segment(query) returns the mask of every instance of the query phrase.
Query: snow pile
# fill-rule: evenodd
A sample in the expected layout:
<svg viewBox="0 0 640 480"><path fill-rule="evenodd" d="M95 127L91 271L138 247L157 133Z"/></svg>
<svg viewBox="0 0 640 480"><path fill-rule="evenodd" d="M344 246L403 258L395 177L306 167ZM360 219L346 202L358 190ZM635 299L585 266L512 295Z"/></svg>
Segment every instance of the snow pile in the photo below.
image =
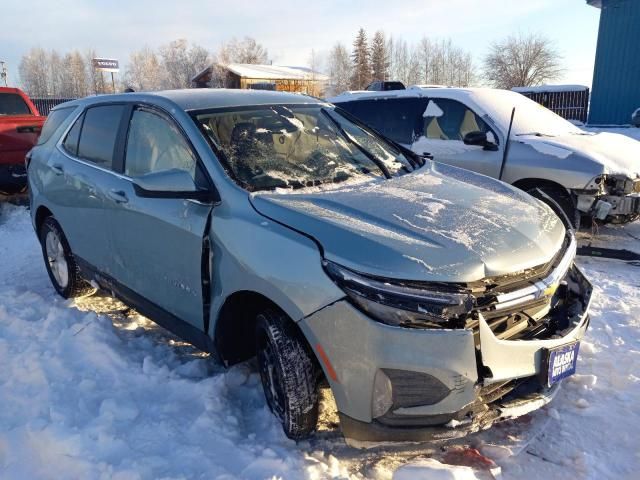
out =
<svg viewBox="0 0 640 480"><path fill-rule="evenodd" d="M99 295L71 302L58 299L48 281L26 208L1 205L0 210L0 418L0 478L8 480L80 478L85 479L288 479L362 479L486 478L487 473L436 462L445 462L437 447L421 446L386 447L361 452L347 447L329 420L315 439L297 444L287 439L266 407L254 364L243 364L225 372L211 359L113 299ZM577 374L567 382L550 408L464 440L501 465L503 479L581 478L586 479L634 478L640 466L637 443L640 420L640 376L637 370L640 352L640 289L638 267L619 262L588 258L578 260L595 287L591 327L581 346ZM602 245L640 250L640 222L623 227L601 229Z"/></svg>
<svg viewBox="0 0 640 480"><path fill-rule="evenodd" d="M430 100L422 116L425 118L428 117L440 117L445 114L444 113L440 107L432 100Z"/></svg>
<svg viewBox="0 0 640 480"><path fill-rule="evenodd" d="M474 480L478 478L474 473L473 468L462 466L455 466L445 465L433 459L429 459L405 465L396 470L393 476L393 480Z"/></svg>
<svg viewBox="0 0 640 480"><path fill-rule="evenodd" d="M192 478L249 479L311 477L331 477L323 472L341 472L335 460L323 456L308 461L305 451L286 438L265 405L258 374L247 365L241 365L225 373L211 359L112 299L98 296L67 302L56 296L49 282L26 209L3 206L0 214L0 395L0 479L112 478L117 479Z"/></svg>
<svg viewBox="0 0 640 480"><path fill-rule="evenodd" d="M640 141L640 128L632 127L610 127L606 128L598 127L591 127L587 126L582 128L589 132L598 133L602 133L602 132L619 134L624 135L630 138Z"/></svg>
<svg viewBox="0 0 640 480"><path fill-rule="evenodd" d="M540 140L540 138L532 135L522 136L517 138L517 140L530 146L542 154L552 156L560 159L564 159L574 153L572 150L566 149L545 141Z"/></svg>
<svg viewBox="0 0 640 480"><path fill-rule="evenodd" d="M245 64L234 63L224 66L230 71L244 78L256 79L275 80L285 79L294 80L313 80L324 81L328 80L328 76L321 73L310 70L297 67L292 67L275 65L253 64Z"/></svg>

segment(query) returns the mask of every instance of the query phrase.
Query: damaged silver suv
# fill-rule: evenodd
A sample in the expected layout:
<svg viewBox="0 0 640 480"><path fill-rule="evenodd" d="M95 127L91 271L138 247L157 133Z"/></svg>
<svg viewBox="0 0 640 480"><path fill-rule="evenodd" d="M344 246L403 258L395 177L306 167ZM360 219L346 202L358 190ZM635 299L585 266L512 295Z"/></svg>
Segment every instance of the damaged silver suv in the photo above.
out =
<svg viewBox="0 0 640 480"><path fill-rule="evenodd" d="M564 378L575 372L579 343L587 328L591 286L574 263L576 244L571 232L547 206L513 187L469 171L427 161L345 118L330 104L302 95L253 91L193 90L104 96L80 100L57 107L51 137L29 155L28 174L32 218L53 287L65 298L86 294L96 283L160 324L229 365L257 356L266 401L290 438L301 439L314 432L318 414L318 388L328 383L335 397L343 432L349 442L419 441L460 436L536 409L550 401Z"/></svg>

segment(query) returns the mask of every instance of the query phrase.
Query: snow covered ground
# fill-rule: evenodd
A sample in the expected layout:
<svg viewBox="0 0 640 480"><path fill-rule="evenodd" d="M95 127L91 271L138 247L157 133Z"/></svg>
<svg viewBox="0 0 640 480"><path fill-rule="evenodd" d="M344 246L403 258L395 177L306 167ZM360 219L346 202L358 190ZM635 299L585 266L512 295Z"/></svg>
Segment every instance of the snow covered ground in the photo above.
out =
<svg viewBox="0 0 640 480"><path fill-rule="evenodd" d="M226 371L209 358L113 299L98 295L75 301L62 301L50 286L26 207L0 203L0 479L236 479L402 479L490 478L489 473L444 464L446 456L440 447L385 448L361 451L347 447L336 430L329 400L320 433L314 440L297 444L287 439L266 407L256 371L251 362ZM568 381L551 407L521 421L498 425L493 429L460 442L475 447L502 467L502 479L546 479L551 478L636 479L640 463L638 443L640 422L640 267L611 260L582 258L578 261L595 286L591 327L580 349L578 373ZM603 228L593 240L584 232L581 242L640 251L640 221L627 227Z"/></svg>

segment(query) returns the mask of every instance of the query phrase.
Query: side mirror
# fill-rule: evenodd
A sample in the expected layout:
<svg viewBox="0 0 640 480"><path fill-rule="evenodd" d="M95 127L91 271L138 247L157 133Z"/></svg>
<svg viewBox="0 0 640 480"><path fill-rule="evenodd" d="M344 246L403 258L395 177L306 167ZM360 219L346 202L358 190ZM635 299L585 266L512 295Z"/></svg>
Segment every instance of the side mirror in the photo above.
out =
<svg viewBox="0 0 640 480"><path fill-rule="evenodd" d="M214 201L214 195L208 191L198 190L190 174L184 170L176 169L170 169L157 172L151 172L132 179L135 192L139 197L154 198L179 198L205 200Z"/></svg>
<svg viewBox="0 0 640 480"><path fill-rule="evenodd" d="M487 138L487 133L479 131L473 131L466 134L463 139L464 144L469 145L477 146L481 146L485 150L495 151L498 150L498 146Z"/></svg>

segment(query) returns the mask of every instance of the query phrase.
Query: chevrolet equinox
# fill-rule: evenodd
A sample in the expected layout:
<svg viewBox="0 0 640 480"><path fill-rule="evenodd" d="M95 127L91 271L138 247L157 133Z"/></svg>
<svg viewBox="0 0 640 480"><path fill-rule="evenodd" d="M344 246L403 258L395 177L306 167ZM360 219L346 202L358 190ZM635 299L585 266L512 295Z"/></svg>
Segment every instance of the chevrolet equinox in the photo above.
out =
<svg viewBox="0 0 640 480"><path fill-rule="evenodd" d="M564 378L575 372L579 345L587 327L591 286L574 263L576 243L572 233L548 206L511 186L476 173L427 160L383 138L332 105L308 96L278 92L201 89L92 97L66 103L53 110L45 127L50 135L30 152L27 166L32 217L51 282L61 297L85 296L96 284L228 366L256 356L267 403L290 438L303 439L316 429L319 387L329 384L336 402L343 434L350 443L439 440L460 436L536 409L552 400Z"/></svg>

